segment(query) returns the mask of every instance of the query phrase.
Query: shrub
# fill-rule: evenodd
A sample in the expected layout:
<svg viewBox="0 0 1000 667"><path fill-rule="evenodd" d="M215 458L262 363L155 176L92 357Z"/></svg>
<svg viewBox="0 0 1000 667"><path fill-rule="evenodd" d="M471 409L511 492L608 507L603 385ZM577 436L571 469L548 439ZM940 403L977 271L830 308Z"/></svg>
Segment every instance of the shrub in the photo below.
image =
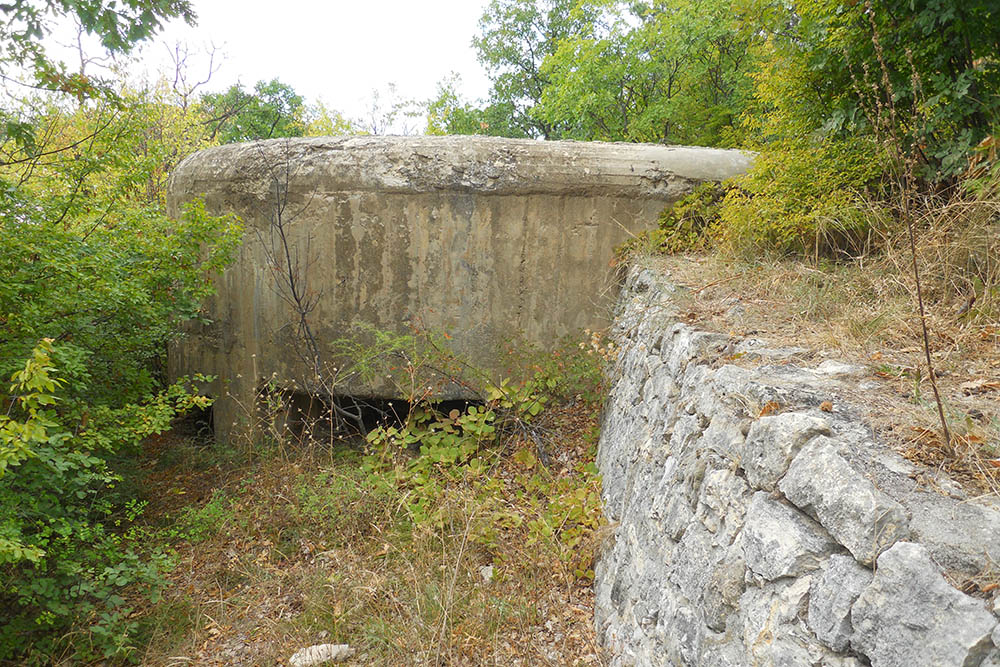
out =
<svg viewBox="0 0 1000 667"><path fill-rule="evenodd" d="M115 488L120 478L108 463L109 456L134 451L143 438L166 429L174 417L193 407L206 407L209 400L190 394L180 382L140 404L88 407L67 398L68 389L53 362L58 350L49 339L42 341L0 396L0 403L9 407L6 415L0 415L0 505L7 510L0 522L0 660L17 658L30 663L45 663L65 649L83 659L128 657L130 635L135 629L124 592L136 586L157 597L161 571L167 560L163 552L140 556L140 533L129 526L141 510L141 504L117 496ZM69 638L64 632L73 625L80 634Z"/></svg>
<svg viewBox="0 0 1000 667"><path fill-rule="evenodd" d="M757 155L753 169L730 188L718 208L718 220L710 230L713 241L724 249L739 255L777 255L796 254L832 257L855 256L868 249L871 239L870 217L862 213L866 193L877 187L884 165L875 146L869 140L859 139L847 141L825 141L814 144L808 141L778 142L769 145Z"/></svg>
<svg viewBox="0 0 1000 667"><path fill-rule="evenodd" d="M705 183L661 213L657 228L625 244L619 251L620 257L640 250L668 254L716 249L738 256L781 256L791 254L808 255L816 258L857 256L869 250L873 242L873 212L866 195L878 186L882 168L875 158L869 141L855 140L850 142L827 141L815 146L807 142L778 142L768 145L757 155L752 169L744 176L725 183Z"/></svg>
<svg viewBox="0 0 1000 667"><path fill-rule="evenodd" d="M469 539L490 551L498 550L499 541L510 538L512 531L523 528L526 541L537 552L535 558L558 565L571 580L591 580L594 534L602 522L599 476L593 464L587 464L574 475L555 475L544 464L548 459L546 429L537 424L551 400L564 396L560 383L598 375L603 361L578 349L556 356L554 364L538 370L531 379L523 382L504 381L485 390L486 404L442 414L427 404L415 406L405 425L378 427L367 434L368 452L362 466L374 484L387 485L405 498L407 514L415 527L439 528L447 523L455 494L471 493L477 509L467 528ZM508 471L498 475L500 467Z"/></svg>
<svg viewBox="0 0 1000 667"><path fill-rule="evenodd" d="M709 181L700 185L690 194L664 209L659 216L657 228L625 244L619 251L619 255L626 255L636 251L646 250L667 254L705 250L711 244L710 231L717 222L719 205L727 190L726 185Z"/></svg>

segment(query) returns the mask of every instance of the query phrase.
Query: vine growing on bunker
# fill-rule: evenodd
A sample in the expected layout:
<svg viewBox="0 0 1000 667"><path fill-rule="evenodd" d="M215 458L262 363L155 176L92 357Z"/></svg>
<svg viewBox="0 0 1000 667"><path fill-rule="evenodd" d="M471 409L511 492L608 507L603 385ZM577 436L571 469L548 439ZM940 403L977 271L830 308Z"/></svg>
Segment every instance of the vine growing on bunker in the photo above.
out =
<svg viewBox="0 0 1000 667"><path fill-rule="evenodd" d="M321 394L328 397L330 416L339 427L348 422L360 431L364 430L360 407L351 410L335 401L335 381L328 372L310 318L323 295L323 291L310 289L309 270L314 262L310 250L313 237L311 232L306 234L303 248L292 236L292 227L310 205L311 198L295 210L289 207L289 185L294 172L291 159L289 141L282 142L283 155L277 160L269 159L262 146L257 147L261 167L268 181L270 194L267 228L253 227L267 266L274 279L275 290L279 296L291 309L295 318L295 350L305 365L309 376L304 379L305 388L311 396Z"/></svg>

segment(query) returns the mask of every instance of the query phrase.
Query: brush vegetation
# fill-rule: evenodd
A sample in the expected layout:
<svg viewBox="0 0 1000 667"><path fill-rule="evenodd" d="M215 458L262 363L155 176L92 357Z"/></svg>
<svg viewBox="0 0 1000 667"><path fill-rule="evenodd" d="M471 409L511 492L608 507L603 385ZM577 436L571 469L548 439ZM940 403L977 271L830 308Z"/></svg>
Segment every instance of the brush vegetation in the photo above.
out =
<svg viewBox="0 0 1000 667"><path fill-rule="evenodd" d="M662 216L659 227L622 253L669 254L670 270L704 297L691 310L707 322L736 303L754 303L768 317L718 323L741 333L764 330L862 357L903 399L882 411L899 417L886 426L912 458L947 467L975 488L991 488L998 459L998 187L996 136L1000 118L1000 13L987 0L801 0L490 0L473 42L493 84L487 100L466 100L457 77L444 78L432 100L374 100L369 120L348 119L275 80L215 91L182 47L175 50L176 70L155 83L129 80L127 52L171 18L196 19L188 0L101 2L15 0L0 9L0 330L0 660L15 664L234 661L241 656L277 661L305 643L347 642L373 663L595 663L589 582L601 521L593 453L602 383L595 361L613 353L596 338L558 356L531 355L506 384L498 381L473 406L445 410L413 396L406 410L350 442L336 440L344 418L289 431L286 388L272 387L249 412L258 428L247 443L214 443L183 417L209 407L192 382L165 383L164 349L200 311L212 275L228 265L243 235L238 220L211 216L197 203L173 221L164 216L165 183L172 168L189 153L221 142L327 133L381 132L423 118L428 133L675 143L744 148L757 153L750 173L722 186L705 186ZM60 15L73 18L115 58L107 68L82 52L78 70L53 60L43 48L48 30ZM354 347L358 362L386 351Z"/></svg>

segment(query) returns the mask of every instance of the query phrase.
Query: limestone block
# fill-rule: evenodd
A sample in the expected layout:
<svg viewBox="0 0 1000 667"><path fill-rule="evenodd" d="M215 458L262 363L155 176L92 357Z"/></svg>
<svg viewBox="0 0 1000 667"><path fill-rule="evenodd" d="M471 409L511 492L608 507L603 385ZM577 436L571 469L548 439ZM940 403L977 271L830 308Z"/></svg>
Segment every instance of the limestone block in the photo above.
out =
<svg viewBox="0 0 1000 667"><path fill-rule="evenodd" d="M811 578L807 576L802 578L784 580L758 588L749 588L740 600L740 610L743 621L742 634L748 657L746 664L779 665L790 667L815 664L807 647L808 638L798 631L799 619L803 616Z"/></svg>
<svg viewBox="0 0 1000 667"><path fill-rule="evenodd" d="M729 617L737 610L740 598L746 588L746 565L743 554L743 545L738 539L727 551L723 559L712 568L704 594L703 607L706 625L712 630L720 633L725 631Z"/></svg>
<svg viewBox="0 0 1000 667"><path fill-rule="evenodd" d="M707 471L701 488L695 515L709 531L717 535L717 540L725 544L729 544L743 525L743 518L749 497L749 490L744 479L736 474L730 469L721 469L717 468Z"/></svg>
<svg viewBox="0 0 1000 667"><path fill-rule="evenodd" d="M704 430L701 425L699 417L691 415L681 415L674 423L669 435L669 445L668 450L671 455L678 456L682 456L692 449L694 445L700 438Z"/></svg>
<svg viewBox="0 0 1000 667"><path fill-rule="evenodd" d="M844 458L838 454L831 440L819 437L804 446L793 461L787 473L779 484L779 488L792 503L813 517L862 564L871 565L880 553L908 534L907 517L902 505L878 490L870 480L850 466Z"/></svg>
<svg viewBox="0 0 1000 667"><path fill-rule="evenodd" d="M674 558L665 569L666 579L677 587L688 600L700 600L704 594L711 576L711 565L720 561L725 555L724 548L713 540L713 536L698 521L693 521L685 532L674 553Z"/></svg>
<svg viewBox="0 0 1000 667"><path fill-rule="evenodd" d="M710 665L714 667L746 667L746 659L742 644L738 641L731 640L719 643L711 643L705 642L699 663L703 665Z"/></svg>
<svg viewBox="0 0 1000 667"><path fill-rule="evenodd" d="M672 662L682 664L697 664L697 656L701 653L703 641L707 632L698 609L694 606L688 605L677 609L669 623L669 630L676 644L679 660L672 661L664 660L662 664L667 665Z"/></svg>
<svg viewBox="0 0 1000 667"><path fill-rule="evenodd" d="M830 424L826 419L800 413L791 412L772 416L764 416L753 423L747 436L742 464L746 472L747 478L753 487L772 491L776 483L785 473L792 460L805 443L818 435L831 435Z"/></svg>
<svg viewBox="0 0 1000 667"><path fill-rule="evenodd" d="M871 583L873 575L871 571L861 566L850 556L834 554L823 565L821 573L814 577L810 591L808 611L808 626L824 644L836 651L843 651L848 648L853 630L850 617L851 609L860 594Z"/></svg>
<svg viewBox="0 0 1000 667"><path fill-rule="evenodd" d="M823 559L839 547L819 525L797 510L769 498L766 492L757 492L752 498L744 523L742 538L747 566L755 573L769 581L783 577L798 576L818 568Z"/></svg>
<svg viewBox="0 0 1000 667"><path fill-rule="evenodd" d="M819 375L830 377L847 377L864 375L867 371L866 367L855 364L850 364L830 359L824 361L816 367L815 372Z"/></svg>
<svg viewBox="0 0 1000 667"><path fill-rule="evenodd" d="M850 646L871 659L873 667L957 666L968 667L979 665L992 648L991 634L998 621L985 607L983 602L961 593L948 583L923 546L901 541L879 556L873 582L866 588L852 608L851 619L854 630Z"/></svg>
<svg viewBox="0 0 1000 667"><path fill-rule="evenodd" d="M647 377L642 389L642 401L650 407L649 416L651 420L655 422L662 417L666 417L670 409L670 399L672 394L676 394L676 385L673 377L662 364L658 367L646 372Z"/></svg>
<svg viewBox="0 0 1000 667"><path fill-rule="evenodd" d="M741 359L771 363L786 361L794 357L807 355L809 350L799 347L787 347L771 348L762 340L758 338L745 338L734 346L734 353L740 355Z"/></svg>
<svg viewBox="0 0 1000 667"><path fill-rule="evenodd" d="M687 528L694 517L694 511L687 500L675 489L664 488L662 492L655 495L650 501L650 516L656 520L656 524L662 532L663 536L674 541L681 540Z"/></svg>
<svg viewBox="0 0 1000 667"><path fill-rule="evenodd" d="M836 654L817 642L803 624L811 581L810 575L795 579L784 579L756 588L749 588L740 600L740 628L745 649L744 665L750 666L789 667L818 666L827 667L861 667L864 663L855 657ZM713 663L703 662L704 667L711 667Z"/></svg>
<svg viewBox="0 0 1000 667"><path fill-rule="evenodd" d="M1000 667L1000 650L993 648L988 654L979 667Z"/></svg>
<svg viewBox="0 0 1000 667"><path fill-rule="evenodd" d="M728 411L721 411L712 415L710 422L704 433L702 446L715 452L731 461L734 466L738 464L743 455L744 444L746 439L744 428L744 421L733 417Z"/></svg>
<svg viewBox="0 0 1000 667"><path fill-rule="evenodd" d="M932 491L918 491L907 498L907 504L911 514L910 524L913 540L925 544L934 559L944 567L974 574L1000 561L1000 510L986 499L975 499L959 502Z"/></svg>

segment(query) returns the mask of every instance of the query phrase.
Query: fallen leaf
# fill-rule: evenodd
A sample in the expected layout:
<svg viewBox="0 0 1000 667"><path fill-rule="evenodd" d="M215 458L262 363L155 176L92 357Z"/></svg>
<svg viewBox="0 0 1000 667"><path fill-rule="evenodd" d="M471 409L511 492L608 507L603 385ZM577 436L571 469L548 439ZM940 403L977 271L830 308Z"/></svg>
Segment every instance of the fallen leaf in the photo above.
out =
<svg viewBox="0 0 1000 667"><path fill-rule="evenodd" d="M759 412L758 417L762 417L771 415L777 413L780 409L780 404L775 401L770 401L763 406Z"/></svg>

